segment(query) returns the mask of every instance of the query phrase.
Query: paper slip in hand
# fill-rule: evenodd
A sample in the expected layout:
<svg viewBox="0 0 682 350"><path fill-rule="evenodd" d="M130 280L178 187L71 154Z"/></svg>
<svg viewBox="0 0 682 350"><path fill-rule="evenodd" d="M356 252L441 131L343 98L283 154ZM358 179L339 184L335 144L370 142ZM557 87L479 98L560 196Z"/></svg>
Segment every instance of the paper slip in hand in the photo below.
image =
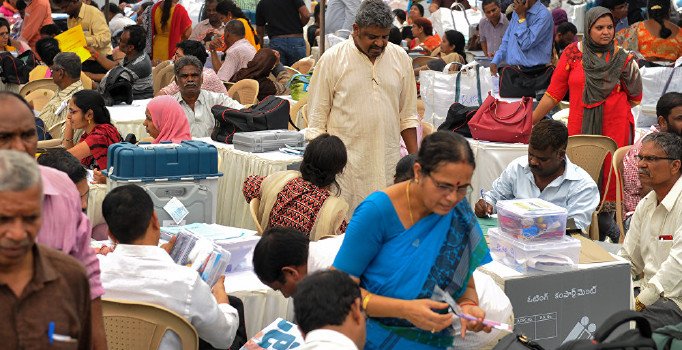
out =
<svg viewBox="0 0 682 350"><path fill-rule="evenodd" d="M82 62L83 62L91 57L90 52L86 49L87 43L83 29L81 25L77 25L58 35L54 37L58 41L60 50L63 52L72 52L78 55Z"/></svg>
<svg viewBox="0 0 682 350"><path fill-rule="evenodd" d="M178 225L189 213L185 206L174 196L163 208L171 217L175 222Z"/></svg>

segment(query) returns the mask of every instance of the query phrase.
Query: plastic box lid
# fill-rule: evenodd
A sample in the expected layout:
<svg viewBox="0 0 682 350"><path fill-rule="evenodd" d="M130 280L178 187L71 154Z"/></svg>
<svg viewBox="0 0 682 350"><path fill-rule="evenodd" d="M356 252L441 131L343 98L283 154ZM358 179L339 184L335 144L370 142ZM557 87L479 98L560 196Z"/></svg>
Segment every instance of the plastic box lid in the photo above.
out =
<svg viewBox="0 0 682 350"><path fill-rule="evenodd" d="M124 142L111 145L108 151L108 169L102 173L114 181L137 182L197 180L216 178L224 175L218 171L218 154L215 146L201 141L183 141L179 144L164 142L157 144L141 143L136 145Z"/></svg>
<svg viewBox="0 0 682 350"><path fill-rule="evenodd" d="M498 201L496 205L498 211L501 209L521 217L536 217L554 215L567 215L567 210L564 208L544 200L537 198L531 198L527 199L518 199Z"/></svg>

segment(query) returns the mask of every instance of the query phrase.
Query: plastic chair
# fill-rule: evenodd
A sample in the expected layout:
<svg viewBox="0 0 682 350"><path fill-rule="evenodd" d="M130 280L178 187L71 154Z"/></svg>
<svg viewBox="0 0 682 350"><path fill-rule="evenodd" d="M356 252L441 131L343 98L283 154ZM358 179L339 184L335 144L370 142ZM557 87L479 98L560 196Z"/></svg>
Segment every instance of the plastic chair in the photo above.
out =
<svg viewBox="0 0 682 350"><path fill-rule="evenodd" d="M305 74L309 73L312 68L313 68L315 64L315 60L309 57L304 57L292 65L291 68L298 72L302 73L300 74Z"/></svg>
<svg viewBox="0 0 682 350"><path fill-rule="evenodd" d="M253 198L249 203L250 214L252 219L253 220L257 230L257 235L262 235L264 231L260 223L260 221L258 217L258 213L260 204L260 200L257 198Z"/></svg>
<svg viewBox="0 0 682 350"><path fill-rule="evenodd" d="M34 110L41 111L48 102L54 97L56 93L49 89L37 89L32 91L27 95L25 97L26 101L30 104L32 104Z"/></svg>
<svg viewBox="0 0 682 350"><path fill-rule="evenodd" d="M436 129L434 125L428 122L422 120L420 122L422 129L422 140L419 141L423 141L423 138L435 132L437 130Z"/></svg>
<svg viewBox="0 0 682 350"><path fill-rule="evenodd" d="M419 57L415 57L412 61L413 68L416 68L421 67L425 65L430 61L437 59L437 58L429 56L421 56Z"/></svg>
<svg viewBox="0 0 682 350"><path fill-rule="evenodd" d="M52 78L46 78L44 79L38 79L27 83L20 88L19 94L23 97L25 97L32 92L39 89L47 89L56 92L59 90L58 86L54 82Z"/></svg>
<svg viewBox="0 0 682 350"><path fill-rule="evenodd" d="M624 214L622 198L624 188L623 179L623 171L624 167L623 162L624 157L631 148L633 146L629 145L616 149L612 158L612 166L615 170L616 178L616 222L620 232L619 241L618 243L622 244L625 236L625 231L623 223L624 221Z"/></svg>
<svg viewBox="0 0 682 350"><path fill-rule="evenodd" d="M152 75L153 81L160 71L160 70L169 65L173 63L172 62L171 60L167 60L161 62L157 65L152 68Z"/></svg>
<svg viewBox="0 0 682 350"><path fill-rule="evenodd" d="M258 102L257 97L259 90L259 85L257 81L252 79L244 79L237 82L228 90L227 95L236 100L242 104L254 104Z"/></svg>
<svg viewBox="0 0 682 350"><path fill-rule="evenodd" d="M167 86L172 82L173 82L175 77L174 72L174 66L172 63L168 63L168 64L161 68L157 68L157 72L155 77L153 79L153 85L154 93L156 93L163 88Z"/></svg>
<svg viewBox="0 0 682 350"><path fill-rule="evenodd" d="M308 121L306 112L304 113L307 102L308 97L309 96L305 95L291 107L290 112L290 120L295 123L295 126L300 129L307 128ZM290 122L289 130L295 130ZM299 121L299 113L301 113L301 117Z"/></svg>
<svg viewBox="0 0 682 350"><path fill-rule="evenodd" d="M593 179L598 184L606 156L610 154L613 155L618 147L615 141L609 137L597 135L575 135L569 137L566 153L571 161L585 170ZM593 215L592 221L590 227L590 238L597 241L599 238L598 224L596 220L596 215ZM596 210L597 213L601 212L605 203L611 176L613 168L610 169L600 206Z"/></svg>
<svg viewBox="0 0 682 350"><path fill-rule="evenodd" d="M180 315L163 307L142 302L102 299L102 308L108 348L112 350L157 350L166 331L172 331L178 335L183 349L198 349L198 336L194 327Z"/></svg>

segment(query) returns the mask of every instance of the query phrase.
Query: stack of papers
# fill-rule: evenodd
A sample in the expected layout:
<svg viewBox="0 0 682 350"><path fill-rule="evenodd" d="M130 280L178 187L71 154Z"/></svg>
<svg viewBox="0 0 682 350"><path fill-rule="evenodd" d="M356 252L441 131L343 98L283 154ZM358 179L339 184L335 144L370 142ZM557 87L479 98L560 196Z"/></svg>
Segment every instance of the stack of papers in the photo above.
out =
<svg viewBox="0 0 682 350"><path fill-rule="evenodd" d="M177 239L170 253L171 258L178 264L190 267L198 272L201 277L209 286L213 286L221 276L225 273L230 261L231 254L214 243L210 240L199 236L189 231L181 229L177 234Z"/></svg>
<svg viewBox="0 0 682 350"><path fill-rule="evenodd" d="M162 233L166 235L169 238L178 234L178 233L183 231L191 233L199 237L214 241L218 241L231 240L253 235L254 232L249 230L238 228L224 226L215 224L198 223L188 224L188 225L172 227L162 227Z"/></svg>

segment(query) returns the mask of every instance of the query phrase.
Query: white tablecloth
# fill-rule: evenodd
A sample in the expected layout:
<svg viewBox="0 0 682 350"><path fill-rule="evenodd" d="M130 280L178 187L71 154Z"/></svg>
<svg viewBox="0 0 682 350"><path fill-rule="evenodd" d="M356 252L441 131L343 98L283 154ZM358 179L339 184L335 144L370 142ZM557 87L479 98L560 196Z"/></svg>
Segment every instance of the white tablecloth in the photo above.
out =
<svg viewBox="0 0 682 350"><path fill-rule="evenodd" d="M243 197L242 190L243 183L248 175L260 175L265 176L278 171L287 170L288 165L302 161L302 157L290 155L279 152L251 153L235 150L233 145L216 142L208 138L198 138L198 140L213 144L217 147L219 155L219 171L223 173L223 177L218 181L218 202L216 220L221 225L251 229L256 229L250 216L248 204Z"/></svg>
<svg viewBox="0 0 682 350"><path fill-rule="evenodd" d="M116 127L123 138L125 138L130 133L135 134L138 140L149 136L143 124L146 117L145 113L147 105L151 99L146 99L144 100L134 100L132 105L118 105L107 107L111 116L112 124Z"/></svg>
<svg viewBox="0 0 682 350"><path fill-rule="evenodd" d="M227 274L225 280L225 287L227 294L240 298L244 305L246 331L249 339L276 319L280 317L293 322L293 304L289 298L285 298L279 291L275 291L260 282L254 272L250 271L243 271L231 274Z"/></svg>
<svg viewBox="0 0 682 350"><path fill-rule="evenodd" d="M473 174L472 181L473 192L468 199L473 207L480 197L480 190L490 190L494 180L498 178L511 161L521 156L527 155L527 151L528 145L517 143L513 144L481 141L468 139L469 143L472 148L476 162L476 168Z"/></svg>

